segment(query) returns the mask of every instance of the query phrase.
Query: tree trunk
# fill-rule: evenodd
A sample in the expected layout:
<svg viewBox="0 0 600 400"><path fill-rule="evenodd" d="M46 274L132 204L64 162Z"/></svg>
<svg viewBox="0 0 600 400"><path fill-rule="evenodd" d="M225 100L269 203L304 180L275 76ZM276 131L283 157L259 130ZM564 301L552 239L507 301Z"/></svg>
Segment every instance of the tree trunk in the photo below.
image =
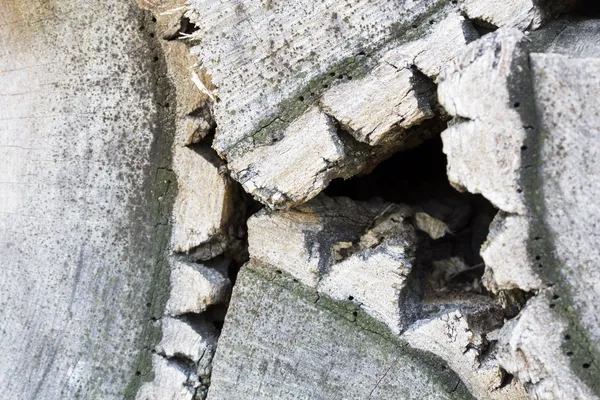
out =
<svg viewBox="0 0 600 400"><path fill-rule="evenodd" d="M0 250L3 360L0 364L0 394L9 399L344 399L599 399L600 301L597 234L600 161L600 107L594 96L600 88L600 21L592 19L595 7L582 1L401 0L397 1L157 0L90 2L6 0L2 5L0 162Z"/></svg>

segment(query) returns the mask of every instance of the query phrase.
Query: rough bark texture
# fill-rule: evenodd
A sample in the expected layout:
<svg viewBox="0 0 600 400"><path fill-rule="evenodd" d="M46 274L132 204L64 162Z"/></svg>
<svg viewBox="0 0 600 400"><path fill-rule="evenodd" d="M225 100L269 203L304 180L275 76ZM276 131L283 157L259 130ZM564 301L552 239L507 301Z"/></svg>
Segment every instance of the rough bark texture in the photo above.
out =
<svg viewBox="0 0 600 400"><path fill-rule="evenodd" d="M411 399L431 398L436 399L470 398L460 380L445 367L443 361L411 349L404 343L384 337L368 329L368 324L373 322L363 315L354 317L350 310L342 308L295 283L290 279L265 270L251 263L240 274L228 316L227 326L220 339L218 356L208 397L215 399L238 398L242 393L250 399L299 399L363 398L386 399L397 397Z"/></svg>
<svg viewBox="0 0 600 400"><path fill-rule="evenodd" d="M98 2L40 1L25 2L8 0L0 3L2 41L0 45L0 254L0 303L2 310L0 381L0 397L16 399L48 398L122 398L130 381L153 374L148 363L140 362L150 334L149 318L160 314L168 288L163 251L169 238L168 205L176 184L169 169L169 144L173 133L163 104L170 101L168 82L160 79L164 65L157 45L141 27L152 24L134 3L119 1Z"/></svg>

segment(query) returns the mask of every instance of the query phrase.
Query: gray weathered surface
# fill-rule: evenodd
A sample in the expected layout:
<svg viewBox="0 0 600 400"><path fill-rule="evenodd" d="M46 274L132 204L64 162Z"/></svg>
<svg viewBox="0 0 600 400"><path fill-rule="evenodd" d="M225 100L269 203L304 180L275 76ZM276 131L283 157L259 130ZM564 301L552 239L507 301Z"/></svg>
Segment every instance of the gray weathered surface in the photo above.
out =
<svg viewBox="0 0 600 400"><path fill-rule="evenodd" d="M504 211L492 225L489 238L481 253L487 265L483 281L492 292L518 288L536 294L516 320L508 322L497 335L502 348L498 356L501 365L523 382L530 396L543 399L594 398L598 396L597 366L600 338L598 312L600 307L597 262L600 257L596 225L600 223L597 201L600 191L595 178L599 173L597 134L600 130L597 94L600 89L600 23L596 21L573 22L563 21L526 41L518 31L502 29L472 44L442 76L439 92L440 101L457 120L442 136L449 162L448 169L449 179L458 187L482 194Z"/></svg>
<svg viewBox="0 0 600 400"><path fill-rule="evenodd" d="M485 332L481 331L480 321L495 313L493 302L486 304L481 302L475 311L455 309L440 314L435 317L418 322L402 336L413 347L434 353L441 358L447 361L449 365L462 380L473 395L479 399L505 399L510 400L527 399L528 397L521 383L515 380L505 384L505 376L496 359L496 348L489 349Z"/></svg>
<svg viewBox="0 0 600 400"><path fill-rule="evenodd" d="M597 270L600 186L591 178L599 175L600 22L562 20L536 34L522 33L538 27L572 2L525 0L282 1L139 0L139 5L154 12L154 20L128 2L68 4L61 0L22 2L10 0L1 6L0 97L0 261L4 269L0 283L1 334L0 393L5 398L133 398L142 400L205 399L212 380L209 399L298 399L365 398L598 399L600 347L600 274ZM482 194L500 208L480 257L478 238L491 218L483 205L436 203L435 198L408 207L377 200L362 203L318 194L333 180L367 172L391 154L418 145L449 119L453 118L443 136L450 180L457 189ZM248 221L251 261L241 270L211 377L219 324L224 315L238 261L244 260L246 231L241 220L248 204L230 176L267 207ZM481 39L466 16L504 28ZM186 33L184 14L199 26L195 33ZM219 123L212 152L213 113Z"/></svg>
<svg viewBox="0 0 600 400"><path fill-rule="evenodd" d="M530 396L539 399L572 399L577 400L598 399L593 393L573 372L569 364L569 358L562 349L563 336L567 330L567 324L555 313L550 309L550 305L544 294L540 294L529 301L527 305L518 318L510 321L503 327L499 334L499 350L498 359L504 368L527 384Z"/></svg>
<svg viewBox="0 0 600 400"><path fill-rule="evenodd" d="M596 350L600 351L600 273L597 267L600 251L597 226L600 222L597 199L600 194L600 184L596 178L600 173L598 138L600 134L600 105L597 100L600 82L600 23L596 20L594 30L589 30L591 23L579 24L581 34L573 38L571 29L570 35L559 37L550 51L563 48L570 42L576 54L572 56L556 54L531 54L537 113L544 134L540 150L541 174L544 190L540 193L544 211L544 220L554 245L556 261L560 268L561 280L569 286L574 308L580 316L582 324ZM542 264L548 260L549 254L543 254Z"/></svg>
<svg viewBox="0 0 600 400"><path fill-rule="evenodd" d="M233 177L258 200L272 208L288 208L311 200L335 178L348 178L379 163L394 151L415 146L432 134L426 131L411 132L407 130L436 115L435 89L432 80L436 78L442 66L478 35L469 22L460 16L455 6L440 0L398 1L361 1L345 4L329 0L324 2L252 1L241 4L191 1L186 14L200 28L191 37L199 43L193 49L216 88L214 114L218 126L213 146L227 162Z"/></svg>
<svg viewBox="0 0 600 400"><path fill-rule="evenodd" d="M460 118L459 122L452 124L442 135L444 143L444 151L448 157L448 177L451 183L460 190L475 193L481 193L497 207L507 212L523 214L525 210L523 191L519 182L521 171L521 149L524 144L527 133L511 95L511 79L523 67L519 64L526 55L522 45L524 34L515 29L503 29L469 45L467 50L448 66L441 75L438 93L440 102L452 116Z"/></svg>
<svg viewBox="0 0 600 400"><path fill-rule="evenodd" d="M251 265L242 269L235 288L231 305L215 359L212 383L208 395L209 400L221 400L242 398L261 399L331 399L335 398L354 399L424 399L470 398L460 381L442 368L443 362L424 355L367 330L321 305L316 294L299 286L285 287L285 278L263 275Z"/></svg>
<svg viewBox="0 0 600 400"><path fill-rule="evenodd" d="M132 1L5 1L0 2L1 32L0 53L0 295L2 359L0 363L0 392L5 399L34 399L85 398L122 399L128 382L136 375L136 360L146 342L142 334L148 323L151 308L159 305L163 282L153 289L153 281L161 277L160 248L166 246L166 215L160 215L159 196L167 203L170 177L161 147L169 139L170 129L163 127L155 93L157 62L153 63L153 44L148 41L148 31L140 31L144 16ZM139 365L142 375L150 374L149 365Z"/></svg>

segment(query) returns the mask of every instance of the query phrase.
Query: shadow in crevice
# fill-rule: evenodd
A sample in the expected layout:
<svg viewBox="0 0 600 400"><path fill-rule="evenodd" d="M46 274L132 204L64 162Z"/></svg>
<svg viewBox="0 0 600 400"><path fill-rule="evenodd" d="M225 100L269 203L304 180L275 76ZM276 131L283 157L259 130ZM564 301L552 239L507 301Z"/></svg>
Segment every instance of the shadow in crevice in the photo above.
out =
<svg viewBox="0 0 600 400"><path fill-rule="evenodd" d="M332 197L344 196L359 201L366 201L378 199L393 203L402 203L410 205L417 211L423 212L445 223L449 232L442 238L430 241L422 260L424 271L423 277L425 281L433 279L437 282L425 282L424 291L436 291L449 292L455 290L463 291L486 292L480 283L484 268L483 261L479 253L482 245L487 238L490 224L497 212L496 208L482 196L459 192L450 185L446 173L446 157L442 150L442 138L436 137L413 149L398 153L382 163L369 174L346 180L334 180L326 190L326 194ZM461 263L445 262L459 258ZM436 268L443 270L436 273Z"/></svg>
<svg viewBox="0 0 600 400"><path fill-rule="evenodd" d="M573 9L569 14L574 16L586 18L600 18L600 1L596 0L577 0Z"/></svg>
<svg viewBox="0 0 600 400"><path fill-rule="evenodd" d="M473 19L471 20L470 20L473 26L480 36L484 36L490 33L491 33L495 32L498 28L499 27L489 22L485 21L481 19Z"/></svg>

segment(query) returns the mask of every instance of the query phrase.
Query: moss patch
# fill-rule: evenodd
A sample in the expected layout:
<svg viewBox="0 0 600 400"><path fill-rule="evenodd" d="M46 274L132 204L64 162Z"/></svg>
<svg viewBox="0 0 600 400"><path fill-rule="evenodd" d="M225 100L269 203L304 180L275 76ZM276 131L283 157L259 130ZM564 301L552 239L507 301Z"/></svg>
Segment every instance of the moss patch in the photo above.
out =
<svg viewBox="0 0 600 400"><path fill-rule="evenodd" d="M272 266L251 261L243 267L242 273L250 273L267 282L289 292L293 298L299 301L307 301L322 309L339 321L339 325L363 331L381 341L390 343L397 349L398 353L403 355L428 372L429 376L443 387L452 387L449 393L451 398L462 399L470 399L474 398L460 379L452 370L445 361L431 353L412 348L397 335L390 331L386 325L370 316L351 301L337 301L323 294L317 293L315 289L305 286L286 272L274 269ZM365 353L370 352L366 348Z"/></svg>
<svg viewBox="0 0 600 400"><path fill-rule="evenodd" d="M162 316L170 291L170 268L167 257L171 234L170 218L173 204L177 191L177 181L171 168L172 158L171 148L174 140L175 118L174 109L169 105L175 103L174 89L167 77L166 65L160 45L154 34L154 23L149 12L140 13L139 24L147 27L145 39L150 50L147 60L143 61L144 66L151 75L151 87L148 95L153 97L156 109L152 126L153 140L150 152L150 159L146 169L141 204L147 205L150 209L139 209L132 212L130 225L134 227L142 221L153 226L151 242L141 245L141 252L150 247L152 264L152 279L149 290L145 295L147 299L147 309L142 333L138 338L139 347L134 369L130 374L131 378L123 394L124 399L134 399L139 388L144 382L152 380L152 351L163 335L157 323ZM160 56L158 61L153 59L152 54Z"/></svg>
<svg viewBox="0 0 600 400"><path fill-rule="evenodd" d="M230 156L244 153L255 146L269 145L281 140L284 132L291 122L306 112L310 107L315 105L321 97L329 88L345 81L360 79L364 77L376 67L378 59L386 49L416 40L422 37L430 30L434 22L446 16L450 10L455 10L448 0L440 0L426 12L421 15L414 20L403 23L395 23L390 28L390 34L386 39L376 43L365 42L358 53L329 66L326 71L309 80L289 97L278 104L277 109L272 115L256 123L256 128L253 133L231 146L227 151ZM303 82L305 71L297 75L294 79Z"/></svg>

